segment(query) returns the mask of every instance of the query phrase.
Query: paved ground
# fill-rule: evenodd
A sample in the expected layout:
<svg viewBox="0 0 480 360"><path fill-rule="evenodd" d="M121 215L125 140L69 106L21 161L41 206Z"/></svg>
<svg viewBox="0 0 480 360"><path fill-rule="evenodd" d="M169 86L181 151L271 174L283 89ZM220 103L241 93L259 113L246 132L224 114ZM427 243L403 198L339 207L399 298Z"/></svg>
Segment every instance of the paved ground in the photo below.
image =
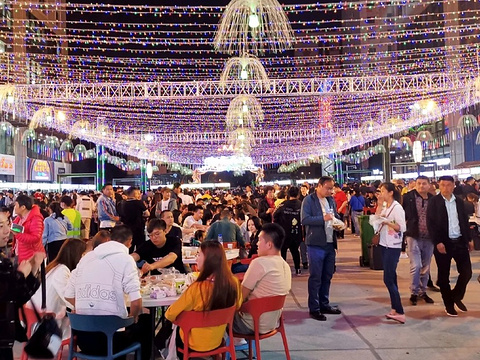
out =
<svg viewBox="0 0 480 360"><path fill-rule="evenodd" d="M480 358L480 343L475 334L480 333L480 285L476 279L480 271L479 267L480 252L472 252L474 275L468 287L464 302L470 311L461 314L456 318L446 317L439 293L434 292L428 293L436 302L432 305L421 302L416 306L411 306L409 302L409 259L400 260L398 271L400 291L407 318L406 324L402 325L385 319L384 315L390 310L388 293L382 281L383 272L360 267L358 258L361 253L360 239L349 236L344 240L340 240L337 262L337 272L334 277L331 289L331 302L339 306L343 311L342 315L327 315L327 322L319 322L309 318L307 306L307 275L294 276L291 293L288 297L285 309L286 330L292 359L298 360L315 359L344 360L351 356L364 360L380 359L384 360L409 359L447 360L456 359L467 360ZM263 360L285 359L281 337L278 335L261 342ZM436 265L432 262L432 276L436 280ZM237 352L238 359L246 358L242 353ZM456 276L456 270L452 266L452 274Z"/></svg>

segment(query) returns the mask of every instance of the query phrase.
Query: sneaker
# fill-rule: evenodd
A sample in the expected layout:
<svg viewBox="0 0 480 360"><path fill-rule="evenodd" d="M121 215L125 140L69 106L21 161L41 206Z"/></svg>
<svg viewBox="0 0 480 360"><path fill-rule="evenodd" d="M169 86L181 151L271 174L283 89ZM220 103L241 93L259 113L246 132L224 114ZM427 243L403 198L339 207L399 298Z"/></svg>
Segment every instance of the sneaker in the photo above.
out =
<svg viewBox="0 0 480 360"><path fill-rule="evenodd" d="M436 292L440 292L440 289L432 283L432 284L427 285L427 287L431 290Z"/></svg>
<svg viewBox="0 0 480 360"><path fill-rule="evenodd" d="M400 259L408 259L408 256L406 252L402 252L400 256Z"/></svg>
<svg viewBox="0 0 480 360"><path fill-rule="evenodd" d="M397 314L389 314L385 315L387 319L393 320L398 322L402 324L404 324L406 320L405 314L401 314L395 313Z"/></svg>
<svg viewBox="0 0 480 360"><path fill-rule="evenodd" d="M337 315L341 314L341 310L338 307L334 306L330 306L320 310L321 313L324 314L332 314Z"/></svg>
<svg viewBox="0 0 480 360"><path fill-rule="evenodd" d="M429 304L433 304L434 302L435 301L426 294L422 294L424 295L421 295L421 297L425 302Z"/></svg>
<svg viewBox="0 0 480 360"><path fill-rule="evenodd" d="M314 312L309 312L310 317L316 320L321 321L326 321L326 316L324 315L319 311L312 311Z"/></svg>
<svg viewBox="0 0 480 360"><path fill-rule="evenodd" d="M410 301L411 305L416 306L417 304L417 302L418 296L414 294L412 294L410 298Z"/></svg>
<svg viewBox="0 0 480 360"><path fill-rule="evenodd" d="M468 311L467 308L461 300L454 300L454 302L458 309L462 312L466 312Z"/></svg>
<svg viewBox="0 0 480 360"><path fill-rule="evenodd" d="M304 262L303 265L303 269L307 270L308 268L308 262Z"/></svg>
<svg viewBox="0 0 480 360"><path fill-rule="evenodd" d="M457 317L458 315L458 314L453 305L449 306L446 306L445 311L449 317L450 316L453 317Z"/></svg>
<svg viewBox="0 0 480 360"><path fill-rule="evenodd" d="M246 345L247 343L245 339L244 338L240 338L234 337L234 346L239 346Z"/></svg>

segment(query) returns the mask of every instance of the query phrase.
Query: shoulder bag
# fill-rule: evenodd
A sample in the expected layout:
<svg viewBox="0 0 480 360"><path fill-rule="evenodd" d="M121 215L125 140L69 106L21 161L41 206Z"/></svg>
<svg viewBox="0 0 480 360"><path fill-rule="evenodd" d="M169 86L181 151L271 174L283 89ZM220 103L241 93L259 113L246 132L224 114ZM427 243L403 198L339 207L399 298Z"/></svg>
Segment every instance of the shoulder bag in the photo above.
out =
<svg viewBox="0 0 480 360"><path fill-rule="evenodd" d="M42 262L41 267L42 308L43 317L39 314L32 300L30 300L33 306L38 322L32 332L32 334L24 349L29 357L39 359L51 359L55 358L60 348L62 340L62 334L55 319L55 315L51 314L45 313L46 307L46 275L44 262Z"/></svg>
<svg viewBox="0 0 480 360"><path fill-rule="evenodd" d="M373 236L371 241L372 245L377 246L379 245L380 241L380 233L383 228L384 224L382 224L378 230L377 230ZM387 218L389 217L394 208L395 208L396 204L395 204L390 211L386 217Z"/></svg>

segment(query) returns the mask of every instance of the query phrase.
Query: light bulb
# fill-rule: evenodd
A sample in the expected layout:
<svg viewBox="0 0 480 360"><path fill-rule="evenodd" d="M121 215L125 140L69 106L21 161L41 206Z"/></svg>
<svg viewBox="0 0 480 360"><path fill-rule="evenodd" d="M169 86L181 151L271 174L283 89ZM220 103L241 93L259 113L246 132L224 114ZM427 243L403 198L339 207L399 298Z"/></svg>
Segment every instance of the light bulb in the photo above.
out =
<svg viewBox="0 0 480 360"><path fill-rule="evenodd" d="M66 114L62 111L58 111L57 116L58 116L58 120L61 122L64 122L66 119Z"/></svg>
<svg viewBox="0 0 480 360"><path fill-rule="evenodd" d="M253 14L249 16L249 27L254 28L260 27L259 26L260 24L259 19L257 14Z"/></svg>
<svg viewBox="0 0 480 360"><path fill-rule="evenodd" d="M248 112L248 105L247 104L243 104L242 109L243 112L246 113Z"/></svg>
<svg viewBox="0 0 480 360"><path fill-rule="evenodd" d="M7 103L9 104L13 104L14 102L14 96L10 94L7 96Z"/></svg>
<svg viewBox="0 0 480 360"><path fill-rule="evenodd" d="M244 69L242 69L240 74L240 78L243 80L247 80L248 78L248 71Z"/></svg>

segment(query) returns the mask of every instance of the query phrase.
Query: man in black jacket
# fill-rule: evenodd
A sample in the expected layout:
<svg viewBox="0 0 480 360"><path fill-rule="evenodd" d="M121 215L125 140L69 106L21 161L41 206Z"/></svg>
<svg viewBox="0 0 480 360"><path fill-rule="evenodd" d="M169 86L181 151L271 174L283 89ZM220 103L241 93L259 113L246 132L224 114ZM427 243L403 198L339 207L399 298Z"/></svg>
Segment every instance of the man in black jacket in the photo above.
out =
<svg viewBox="0 0 480 360"><path fill-rule="evenodd" d="M446 310L447 315L452 316L459 316L454 305L462 312L466 312L467 308L462 302L466 289L468 283L472 275L472 269L469 251L473 250L473 241L471 241L470 233L468 223L468 217L465 211L463 200L457 198L453 195L454 185L454 179L450 176L442 176L439 180L440 193L429 200L427 212L427 223L428 231L435 245L434 254L438 268L438 283ZM455 260L459 274L455 287L451 289L449 280L450 272L451 259Z"/></svg>
<svg viewBox="0 0 480 360"><path fill-rule="evenodd" d="M408 254L410 262L411 286L410 285L411 293L410 301L412 305L416 305L419 298L424 300L428 303L434 303L433 299L428 296L426 292L427 284L429 276L431 259L433 254L434 246L427 228L427 209L429 200L434 196L428 192L430 185L428 178L424 176L419 176L415 182L415 188L404 195L403 200L403 205L405 212L406 223L407 229L404 234L408 245Z"/></svg>
<svg viewBox="0 0 480 360"><path fill-rule="evenodd" d="M290 249L294 264L296 274L301 274L300 265L300 259L299 246L303 239L300 216L301 206L302 202L298 199L299 195L299 189L295 186L291 186L288 191L288 200L284 201L276 210L273 215L274 223L278 223L285 230L285 240L282 246L281 253L284 260L286 260L287 250Z"/></svg>

